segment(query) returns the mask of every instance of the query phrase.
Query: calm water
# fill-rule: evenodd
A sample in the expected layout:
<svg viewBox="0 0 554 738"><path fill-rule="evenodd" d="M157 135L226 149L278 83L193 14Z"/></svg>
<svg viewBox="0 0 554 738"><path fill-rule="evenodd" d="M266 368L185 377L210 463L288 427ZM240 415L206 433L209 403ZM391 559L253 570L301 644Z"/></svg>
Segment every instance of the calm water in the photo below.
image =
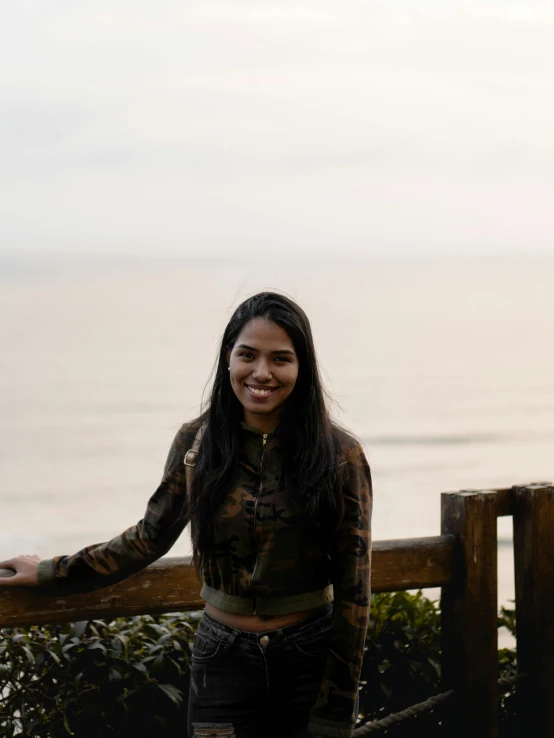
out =
<svg viewBox="0 0 554 738"><path fill-rule="evenodd" d="M336 401L335 413L362 438L373 470L375 494L374 529L375 539L439 534L440 491L501 486L554 479L554 261L444 261L350 264L279 262L277 255L274 263L223 264L163 262L128 265L97 263L35 265L0 262L0 480L0 558L33 551L45 557L74 551L87 544L105 540L141 518L146 501L158 483L168 447L178 426L197 412L223 327L237 302L259 289L278 288L297 298L310 316L328 388ZM509 520L500 520L500 601L513 597ZM177 555L189 552L188 537L184 534L171 553Z"/></svg>

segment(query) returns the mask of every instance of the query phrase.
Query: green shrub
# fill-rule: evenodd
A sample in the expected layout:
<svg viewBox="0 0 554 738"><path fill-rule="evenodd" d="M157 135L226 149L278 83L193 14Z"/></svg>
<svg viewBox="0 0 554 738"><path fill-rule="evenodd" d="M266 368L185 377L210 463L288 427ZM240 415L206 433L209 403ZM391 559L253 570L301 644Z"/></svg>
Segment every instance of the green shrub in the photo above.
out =
<svg viewBox="0 0 554 738"><path fill-rule="evenodd" d="M144 616L106 622L99 620L72 623L53 627L35 626L4 631L0 646L0 733L1 737L30 736L97 738L105 736L146 736L161 735L182 738L186 708L183 697L188 691L188 668L191 642L201 613L190 613L186 615Z"/></svg>
<svg viewBox="0 0 554 738"><path fill-rule="evenodd" d="M67 738L70 734L82 738L144 738L161 735L165 738L183 738L188 694L190 649L200 612L159 616L143 616L106 622L99 620L54 626L35 626L0 631L0 736L7 738ZM437 605L421 594L397 593L374 595L362 677L360 708L363 723L383 716L425 699L440 690L440 615ZM425 729L427 738L443 735L440 710L407 722L403 728L390 729L385 736L413 736L414 722ZM508 690L502 701L503 736L512 738L513 694ZM498 653L502 675L515 674L515 652L504 648ZM513 630L513 612L503 609L498 623Z"/></svg>
<svg viewBox="0 0 554 738"><path fill-rule="evenodd" d="M370 626L361 678L360 711L364 722L396 712L412 704L419 702L440 691L440 612L436 604L423 596L421 592L414 594L397 592L375 595L372 602Z"/></svg>

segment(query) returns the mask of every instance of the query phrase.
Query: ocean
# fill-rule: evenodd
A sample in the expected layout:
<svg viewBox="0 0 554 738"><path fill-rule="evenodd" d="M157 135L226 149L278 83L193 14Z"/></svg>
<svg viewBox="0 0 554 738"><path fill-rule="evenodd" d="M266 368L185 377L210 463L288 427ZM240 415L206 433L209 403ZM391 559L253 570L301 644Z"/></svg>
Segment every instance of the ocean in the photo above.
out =
<svg viewBox="0 0 554 738"><path fill-rule="evenodd" d="M214 362L221 333L234 307L245 297L263 289L280 289L296 299L309 315L334 415L361 438L372 468L374 487L374 539L437 535L440 531L440 492L464 489L486 489L554 479L554 259L446 259L346 261L315 258L305 261L276 253L274 258L239 262L166 259L3 259L0 264L0 559L31 552L44 557L72 553L85 545L109 539L141 518L148 498L158 485L169 444L181 423L197 415ZM504 604L514 597L510 519L499 520L499 603ZM191 552L186 532L170 552L173 556Z"/></svg>

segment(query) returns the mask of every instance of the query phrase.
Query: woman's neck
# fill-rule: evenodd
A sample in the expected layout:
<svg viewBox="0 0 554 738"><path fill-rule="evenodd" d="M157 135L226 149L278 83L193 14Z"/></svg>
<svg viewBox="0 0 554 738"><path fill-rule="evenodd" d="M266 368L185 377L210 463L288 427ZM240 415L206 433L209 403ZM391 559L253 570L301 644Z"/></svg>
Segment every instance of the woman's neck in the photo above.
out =
<svg viewBox="0 0 554 738"><path fill-rule="evenodd" d="M271 433L277 427L279 418L276 418L271 415L253 414L254 413L244 412L244 423L254 429L259 431L260 433L267 434Z"/></svg>

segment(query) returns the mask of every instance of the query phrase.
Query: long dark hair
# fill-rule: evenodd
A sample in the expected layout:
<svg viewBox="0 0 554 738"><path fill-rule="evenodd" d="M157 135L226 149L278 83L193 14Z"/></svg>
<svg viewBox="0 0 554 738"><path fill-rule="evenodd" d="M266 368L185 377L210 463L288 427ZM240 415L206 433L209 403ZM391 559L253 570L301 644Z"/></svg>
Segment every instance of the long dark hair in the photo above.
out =
<svg viewBox="0 0 554 738"><path fill-rule="evenodd" d="M231 350L245 325L254 318L265 318L281 326L292 340L299 361L299 372L295 387L285 403L277 431L282 450L283 466L280 481L287 492L289 503L324 530L339 523L344 513L339 476L336 465L338 442L336 429L331 421L320 376L310 324L305 312L292 300L278 293L262 292L249 298L237 307L224 331L216 364L210 398L202 419L206 424L196 463L190 492L191 502L191 531L195 565L200 571L213 539L216 513L228 492L238 470L240 422L243 418L243 409L232 388L229 377L226 352Z"/></svg>

